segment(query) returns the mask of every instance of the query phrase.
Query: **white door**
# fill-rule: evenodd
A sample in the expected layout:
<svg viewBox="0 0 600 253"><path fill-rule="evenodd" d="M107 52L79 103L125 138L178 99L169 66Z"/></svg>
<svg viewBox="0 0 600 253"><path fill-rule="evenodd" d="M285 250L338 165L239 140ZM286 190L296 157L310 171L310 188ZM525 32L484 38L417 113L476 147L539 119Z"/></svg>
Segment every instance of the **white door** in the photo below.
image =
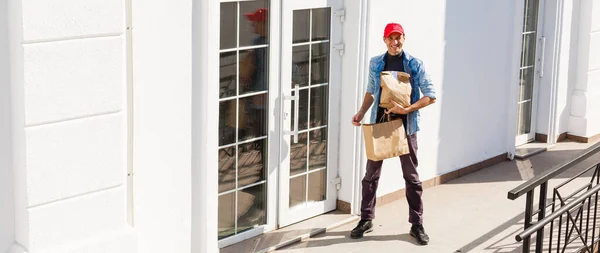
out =
<svg viewBox="0 0 600 253"><path fill-rule="evenodd" d="M544 0L524 0L524 15L522 31L522 45L520 66L519 90L517 124L516 146L534 141L536 131L537 93L539 81L543 74L545 39L542 34L543 26Z"/></svg>
<svg viewBox="0 0 600 253"><path fill-rule="evenodd" d="M282 1L281 53L282 130L280 150L281 163L279 167L279 226L285 226L335 209L337 196L336 184L338 157L339 98L340 90L341 55L344 51L337 51L341 42L341 17L336 15L342 8L342 0L312 0L290 1Z"/></svg>

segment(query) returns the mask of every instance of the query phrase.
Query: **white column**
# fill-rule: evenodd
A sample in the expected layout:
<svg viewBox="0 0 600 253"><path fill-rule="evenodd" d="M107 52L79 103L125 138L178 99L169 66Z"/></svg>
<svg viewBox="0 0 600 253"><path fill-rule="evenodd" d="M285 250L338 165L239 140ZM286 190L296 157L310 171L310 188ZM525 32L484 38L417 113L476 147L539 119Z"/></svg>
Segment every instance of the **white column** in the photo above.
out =
<svg viewBox="0 0 600 253"><path fill-rule="evenodd" d="M571 113L569 124L569 132L574 135L585 137L590 137L600 133L600 116L597 112L597 108L600 108L600 3L596 0L582 0L579 30L579 35L577 77L576 85L572 95L572 104Z"/></svg>
<svg viewBox="0 0 600 253"><path fill-rule="evenodd" d="M127 119L128 115L125 70L124 4L123 0L57 1L9 0L10 62L12 156L14 173L16 246L12 248L12 252L42 253L47 252L84 252L89 250L127 253L135 252L135 236L127 222L126 178L127 166Z"/></svg>
<svg viewBox="0 0 600 253"><path fill-rule="evenodd" d="M10 68L8 41L8 19L2 18L0 21L0 203L2 203L0 210L0 253L8 252L9 248L15 239L14 222L14 209L13 172L12 162L11 119L9 66ZM0 1L0 17L7 17L8 12L6 1Z"/></svg>
<svg viewBox="0 0 600 253"><path fill-rule="evenodd" d="M218 161L217 157L218 147L218 107L219 59L220 27L219 15L220 5L219 0L193 0L193 35L192 39L193 45L193 74L192 95L193 99L192 120L192 149L193 153L192 162L192 253L207 253L218 252L218 227L217 223L218 217Z"/></svg>

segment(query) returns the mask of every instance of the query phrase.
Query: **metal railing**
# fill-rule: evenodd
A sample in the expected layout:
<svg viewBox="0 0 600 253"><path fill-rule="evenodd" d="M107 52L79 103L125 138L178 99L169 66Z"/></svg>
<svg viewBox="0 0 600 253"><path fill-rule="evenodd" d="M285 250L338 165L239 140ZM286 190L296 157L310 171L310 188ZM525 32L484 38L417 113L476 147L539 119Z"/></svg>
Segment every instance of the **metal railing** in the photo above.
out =
<svg viewBox="0 0 600 253"><path fill-rule="evenodd" d="M526 194L526 203L524 216L524 231L516 236L517 241L522 242L523 248L522 252L527 253L534 245L536 253L540 253L545 249L550 253L553 249L557 252L588 252L593 253L599 234L597 230L600 226L596 224L597 218L598 193L600 189L600 161L554 187L552 191L552 199L548 204L548 182L560 174L572 168L600 151L600 143L596 143L573 158L548 170L508 192L508 198L514 200ZM565 186L581 183L581 179L593 171L591 179L578 187L574 191L568 192ZM538 205L534 207L534 190L539 187ZM535 233L535 245L531 244L531 237ZM549 237L544 237L545 232L549 232ZM533 220L537 214L537 222ZM593 214L590 212L593 207Z"/></svg>

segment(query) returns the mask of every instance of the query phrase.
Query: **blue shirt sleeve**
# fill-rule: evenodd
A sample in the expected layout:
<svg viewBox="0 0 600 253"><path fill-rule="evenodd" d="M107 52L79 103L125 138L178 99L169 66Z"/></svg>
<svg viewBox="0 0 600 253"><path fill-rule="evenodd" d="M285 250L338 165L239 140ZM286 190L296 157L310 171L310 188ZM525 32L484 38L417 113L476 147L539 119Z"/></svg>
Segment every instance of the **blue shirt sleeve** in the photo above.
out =
<svg viewBox="0 0 600 253"><path fill-rule="evenodd" d="M372 93L370 94L375 94L377 89L375 79L375 67L376 69L375 63L371 60L369 64L369 72L367 88L367 92Z"/></svg>
<svg viewBox="0 0 600 253"><path fill-rule="evenodd" d="M433 99L436 99L436 95L430 76L427 72L422 62L419 59L416 70L417 74L415 80L417 83L423 95L429 97Z"/></svg>

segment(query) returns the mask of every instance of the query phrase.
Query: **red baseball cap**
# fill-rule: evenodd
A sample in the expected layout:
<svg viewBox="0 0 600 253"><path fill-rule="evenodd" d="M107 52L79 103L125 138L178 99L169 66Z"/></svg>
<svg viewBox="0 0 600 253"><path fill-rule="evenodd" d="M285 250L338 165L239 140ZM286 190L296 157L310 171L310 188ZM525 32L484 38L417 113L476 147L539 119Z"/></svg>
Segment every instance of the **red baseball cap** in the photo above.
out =
<svg viewBox="0 0 600 253"><path fill-rule="evenodd" d="M253 12L244 14L249 20L254 22L261 21L266 21L267 19L267 9L263 8L259 8L261 9L258 9Z"/></svg>
<svg viewBox="0 0 600 253"><path fill-rule="evenodd" d="M399 33L402 35L404 35L404 30L402 26L400 24L396 23L390 23L388 24L387 24L384 30L384 37L388 37L393 33Z"/></svg>

